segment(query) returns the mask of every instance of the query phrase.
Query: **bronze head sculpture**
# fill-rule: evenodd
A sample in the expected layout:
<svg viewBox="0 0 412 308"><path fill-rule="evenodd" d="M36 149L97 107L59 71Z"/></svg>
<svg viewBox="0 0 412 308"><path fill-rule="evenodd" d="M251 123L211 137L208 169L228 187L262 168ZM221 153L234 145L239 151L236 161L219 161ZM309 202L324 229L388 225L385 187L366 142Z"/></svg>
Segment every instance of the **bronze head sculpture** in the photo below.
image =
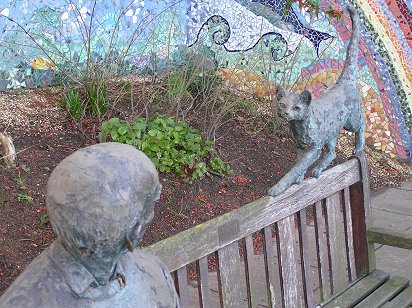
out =
<svg viewBox="0 0 412 308"><path fill-rule="evenodd" d="M121 307L147 307L156 306L175 307L179 305L177 296L168 271L156 257L138 250L131 252L138 244L154 214L154 203L159 197L161 187L155 167L145 154L128 145L113 143L104 143L78 150L60 163L49 177L46 200L50 221L57 236L55 242L29 265L0 299L0 307L15 305L30 307L101 307L117 305Z"/></svg>

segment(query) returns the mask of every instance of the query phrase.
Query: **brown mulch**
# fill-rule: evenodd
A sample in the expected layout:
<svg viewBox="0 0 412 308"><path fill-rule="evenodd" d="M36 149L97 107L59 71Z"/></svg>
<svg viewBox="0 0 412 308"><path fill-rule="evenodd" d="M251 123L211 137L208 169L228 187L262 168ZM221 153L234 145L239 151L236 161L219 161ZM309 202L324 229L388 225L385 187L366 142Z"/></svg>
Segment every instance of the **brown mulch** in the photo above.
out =
<svg viewBox="0 0 412 308"><path fill-rule="evenodd" d="M69 118L66 112L58 107L60 88L47 88L40 90L27 90L0 92L0 132L6 131L12 136L19 161L18 167L9 169L0 166L0 296L22 270L54 240L54 233L46 218L45 191L48 177L53 169L60 161L79 148L96 143L96 134L98 130L94 121L83 121L82 129ZM225 161L230 162L234 170L234 175L222 177L210 175L189 185L184 179L168 174L161 174L163 189L160 201L156 204L155 217L144 238L143 245L153 243L239 207L266 194L267 189L275 183L293 166L296 157L294 144L290 138L277 136L264 129L255 129L260 125L259 118L253 130L245 117L235 117L218 130L215 146L219 154ZM412 171L409 165L390 160L383 154L369 149L367 153L370 161L372 190L385 186L397 186L404 180L412 178ZM352 148L350 137L343 137L340 141L339 156L335 163L339 163L347 159L348 149Z"/></svg>

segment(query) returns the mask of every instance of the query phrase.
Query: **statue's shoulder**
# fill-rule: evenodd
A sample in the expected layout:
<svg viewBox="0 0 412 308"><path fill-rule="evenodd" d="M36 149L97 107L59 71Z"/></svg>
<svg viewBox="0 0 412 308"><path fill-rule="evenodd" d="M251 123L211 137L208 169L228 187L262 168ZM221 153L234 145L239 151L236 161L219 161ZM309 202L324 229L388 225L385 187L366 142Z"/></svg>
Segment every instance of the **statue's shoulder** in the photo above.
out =
<svg viewBox="0 0 412 308"><path fill-rule="evenodd" d="M158 257L153 254L149 252L147 252L141 249L135 249L132 253L128 253L124 255L124 257L128 258L129 262L134 262L143 265L151 267L153 266L157 268L160 267L158 266L166 268L164 264Z"/></svg>
<svg viewBox="0 0 412 308"><path fill-rule="evenodd" d="M53 307L58 307L58 303L53 300L56 285L60 285L60 281L64 280L64 277L59 275L59 272L51 258L49 249L47 249L34 260L29 265L18 277L0 298L0 307Z"/></svg>
<svg viewBox="0 0 412 308"><path fill-rule="evenodd" d="M179 307L178 296L176 292L172 278L168 270L162 261L153 254L137 249L130 253L125 254L122 258L122 262L126 275L129 279L126 283L132 284L134 289L136 287L145 292L138 292L142 295L147 292L143 298L148 299L155 300L157 306L166 307Z"/></svg>
<svg viewBox="0 0 412 308"><path fill-rule="evenodd" d="M143 251L139 249L135 249L132 253L128 253L122 256L122 263L125 267L125 271L130 275L130 274L134 277L142 278L145 281L154 281L166 284L167 280L171 279L170 273L162 261L156 256L150 253Z"/></svg>

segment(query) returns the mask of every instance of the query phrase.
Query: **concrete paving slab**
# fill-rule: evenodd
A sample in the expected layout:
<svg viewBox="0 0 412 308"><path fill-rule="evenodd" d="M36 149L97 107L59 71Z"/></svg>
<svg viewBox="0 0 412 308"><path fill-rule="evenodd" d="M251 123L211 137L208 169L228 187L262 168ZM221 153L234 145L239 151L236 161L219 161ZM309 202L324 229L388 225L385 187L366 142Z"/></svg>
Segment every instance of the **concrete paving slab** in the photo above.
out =
<svg viewBox="0 0 412 308"><path fill-rule="evenodd" d="M412 182L405 182L398 188L392 188L379 191L373 194L371 202L372 208L373 226L387 229L412 235ZM375 244L376 263L376 267L393 275L399 275L412 281L412 251L394 247Z"/></svg>
<svg viewBox="0 0 412 308"><path fill-rule="evenodd" d="M412 191L412 182L410 181L406 182L402 183L402 184L400 188L406 190Z"/></svg>
<svg viewBox="0 0 412 308"><path fill-rule="evenodd" d="M412 216L412 195L411 191L403 189L387 189L380 194L376 194L372 195L372 201L371 199L372 208L375 209L384 210L390 212Z"/></svg>
<svg viewBox="0 0 412 308"><path fill-rule="evenodd" d="M372 208L372 224L374 227L381 228L389 229L394 231L401 232L405 231L412 227L412 216L397 213L385 210L375 209L377 208Z"/></svg>
<svg viewBox="0 0 412 308"><path fill-rule="evenodd" d="M404 249L387 246L382 246L376 250L376 264L377 268L393 275L398 275L412 281L412 251Z"/></svg>

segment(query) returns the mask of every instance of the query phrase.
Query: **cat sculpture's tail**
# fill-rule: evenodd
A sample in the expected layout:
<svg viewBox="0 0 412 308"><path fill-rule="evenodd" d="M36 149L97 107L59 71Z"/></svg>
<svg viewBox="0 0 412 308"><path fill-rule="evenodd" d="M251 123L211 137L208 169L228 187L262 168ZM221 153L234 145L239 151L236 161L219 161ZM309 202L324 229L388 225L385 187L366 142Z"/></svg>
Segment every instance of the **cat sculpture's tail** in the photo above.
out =
<svg viewBox="0 0 412 308"><path fill-rule="evenodd" d="M342 72L339 78L337 83L344 81L342 80L352 81L356 82L357 78L358 64L358 48L360 32L360 24L359 17L355 9L350 3L347 7L352 21L352 32L349 45L347 51L345 64Z"/></svg>

